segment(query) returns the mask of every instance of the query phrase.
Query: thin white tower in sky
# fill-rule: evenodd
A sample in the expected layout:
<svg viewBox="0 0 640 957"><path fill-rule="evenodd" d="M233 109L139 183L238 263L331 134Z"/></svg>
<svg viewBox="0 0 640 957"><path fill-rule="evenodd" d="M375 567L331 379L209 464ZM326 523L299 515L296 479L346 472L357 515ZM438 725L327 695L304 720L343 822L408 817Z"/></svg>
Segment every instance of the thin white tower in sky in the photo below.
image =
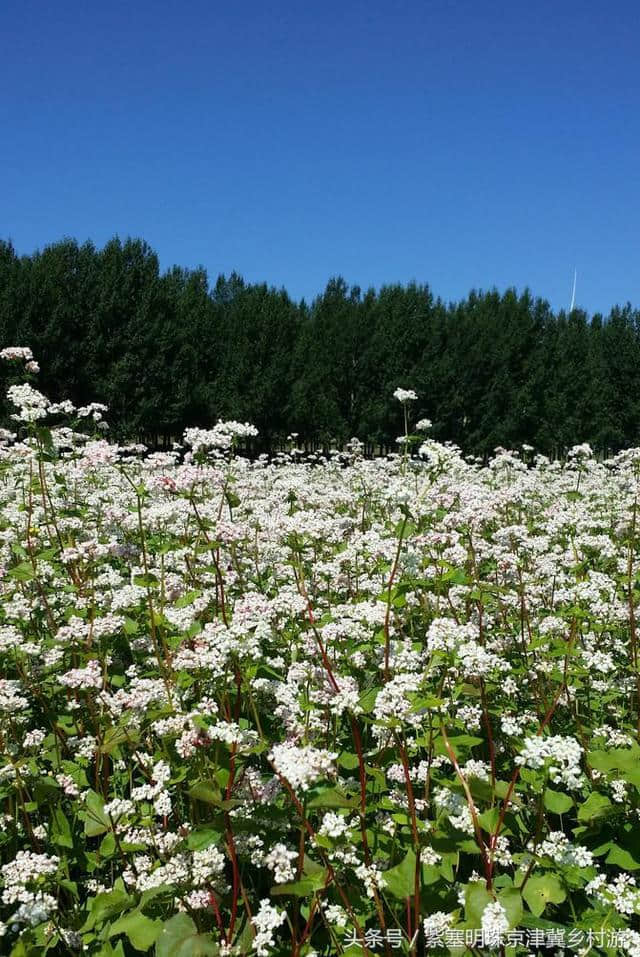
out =
<svg viewBox="0 0 640 957"><path fill-rule="evenodd" d="M576 285L577 279L577 269L574 269L573 285L572 290L571 302L569 312L573 311L575 304Z"/></svg>

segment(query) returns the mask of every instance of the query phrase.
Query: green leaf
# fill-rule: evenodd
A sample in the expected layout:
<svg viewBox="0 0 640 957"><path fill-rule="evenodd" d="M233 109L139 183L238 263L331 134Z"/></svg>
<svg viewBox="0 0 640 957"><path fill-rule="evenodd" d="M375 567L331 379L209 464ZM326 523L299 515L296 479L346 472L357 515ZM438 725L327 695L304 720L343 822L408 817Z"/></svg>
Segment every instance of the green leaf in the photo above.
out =
<svg viewBox="0 0 640 957"><path fill-rule="evenodd" d="M192 590L187 593L176 600L174 604L176 608L182 608L186 607L194 602L201 595L201 591L197 590Z"/></svg>
<svg viewBox="0 0 640 957"><path fill-rule="evenodd" d="M316 890L321 889L316 884L313 879L308 878L304 878L298 881L285 883L273 886L270 891L271 896L278 896L289 895L299 897L306 897L312 895ZM324 886L321 883L320 887Z"/></svg>
<svg viewBox="0 0 640 957"><path fill-rule="evenodd" d="M512 887L508 887L498 893L498 900L505 910L509 923L509 929L514 929L519 925L523 915L523 906L522 897L519 889Z"/></svg>
<svg viewBox="0 0 640 957"><path fill-rule="evenodd" d="M73 841L71 829L69 822L62 810L59 806L55 806L51 812L51 819L50 838L53 843L64 847L73 848Z"/></svg>
<svg viewBox="0 0 640 957"><path fill-rule="evenodd" d="M218 946L211 937L199 934L193 920L187 914L178 914L165 922L155 944L155 951L156 957L217 957L219 950Z"/></svg>
<svg viewBox="0 0 640 957"><path fill-rule="evenodd" d="M409 849L403 860L396 866L384 872L383 876L386 883L386 890L397 898L403 900L414 894L415 884L416 856L413 850Z"/></svg>
<svg viewBox="0 0 640 957"><path fill-rule="evenodd" d="M640 835L636 826L630 824L617 829L616 836L616 842L610 842L608 847L609 851L606 862L616 865L626 870L632 871L640 869Z"/></svg>
<svg viewBox="0 0 640 957"><path fill-rule="evenodd" d="M608 772L615 772L615 776L640 789L640 750L635 744L630 748L620 748L609 751L592 751L587 754L587 760L591 767L599 771Z"/></svg>
<svg viewBox="0 0 640 957"><path fill-rule="evenodd" d="M136 743L139 739L139 735L132 727L128 730L123 727L110 727L105 733L102 744L99 750L101 753L108 754L112 752L121 744L127 742Z"/></svg>
<svg viewBox="0 0 640 957"><path fill-rule="evenodd" d="M147 917L139 910L135 910L116 921L110 928L109 937L124 933L127 936L134 949L145 952L149 950L156 941L163 927L162 921Z"/></svg>
<svg viewBox="0 0 640 957"><path fill-rule="evenodd" d="M525 885L522 894L531 911L538 917L542 915L548 903L562 903L567 896L557 875L550 873L540 875L531 877Z"/></svg>
<svg viewBox="0 0 640 957"><path fill-rule="evenodd" d="M200 779L193 784L189 791L190 796L200 801L216 806L220 806L222 801L222 793L215 782L208 782Z"/></svg>
<svg viewBox="0 0 640 957"><path fill-rule="evenodd" d="M104 922L105 920L121 913L129 907L133 902L133 898L122 888L115 887L110 891L101 893L87 902L90 908L90 913L82 930L89 930Z"/></svg>
<svg viewBox="0 0 640 957"><path fill-rule="evenodd" d="M187 845L190 850L200 850L210 846L219 842L221 838L221 832L208 827L198 828L189 834L187 841Z"/></svg>
<svg viewBox="0 0 640 957"><path fill-rule="evenodd" d="M96 836L103 834L111 828L111 822L108 816L104 811L104 803L102 797L92 790L89 790L85 803L85 810L81 811L84 821L84 828L86 836Z"/></svg>
<svg viewBox="0 0 640 957"><path fill-rule="evenodd" d="M596 792L592 792L584 803L579 808L577 817L580 822L588 822L603 816L608 813L613 809L613 804L607 797Z"/></svg>
<svg viewBox="0 0 640 957"><path fill-rule="evenodd" d="M29 562L24 562L15 566L8 571L9 576L19 581L26 581L33 580L35 576L32 564Z"/></svg>
<svg viewBox="0 0 640 957"><path fill-rule="evenodd" d="M559 815L568 812L573 806L573 800L566 794L547 788L544 794L544 806L553 813Z"/></svg>
<svg viewBox="0 0 640 957"><path fill-rule="evenodd" d="M349 796L335 788L324 788L312 796L307 802L307 808L323 807L344 808L354 809L358 804L358 798L354 796Z"/></svg>
<svg viewBox="0 0 640 957"><path fill-rule="evenodd" d="M138 586L143 587L157 587L159 584L159 578L153 573L145 573L143 574L133 576L133 583Z"/></svg>
<svg viewBox="0 0 640 957"><path fill-rule="evenodd" d="M498 807L494 807L478 815L478 820L482 828L490 834L494 834L500 819L500 810Z"/></svg>
<svg viewBox="0 0 640 957"><path fill-rule="evenodd" d="M367 714L372 712L374 708L377 696L380 690L379 686L367 690L362 694L359 700L359 705L363 713Z"/></svg>
<svg viewBox="0 0 640 957"><path fill-rule="evenodd" d="M474 881L467 885L465 892L465 916L467 921L470 922L470 926L480 927L481 925L483 912L488 904L493 902L493 897L487 890L484 881Z"/></svg>
<svg viewBox="0 0 640 957"><path fill-rule="evenodd" d="M102 857L107 858L112 857L116 850L116 843L114 833L107 833L101 842L99 852Z"/></svg>

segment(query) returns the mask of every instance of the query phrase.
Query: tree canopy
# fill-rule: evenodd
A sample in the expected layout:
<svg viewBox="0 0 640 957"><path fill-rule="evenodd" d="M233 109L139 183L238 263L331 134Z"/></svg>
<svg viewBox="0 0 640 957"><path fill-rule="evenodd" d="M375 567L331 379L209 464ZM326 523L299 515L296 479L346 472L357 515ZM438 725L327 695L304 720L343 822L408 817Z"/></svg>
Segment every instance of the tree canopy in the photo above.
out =
<svg viewBox="0 0 640 957"><path fill-rule="evenodd" d="M364 291L335 276L311 304L294 301L284 289L246 282L236 272L210 283L206 270L175 267L161 273L157 256L144 240L114 238L101 249L66 238L28 256L18 256L10 242L0 241L0 340L3 345L29 345L41 361L41 388L57 400L67 398L80 405L99 400L110 407L109 419L116 436L166 442L179 437L187 425L210 425L221 417L252 421L260 431L261 448L274 449L293 431L311 447L343 442L355 435L372 451L394 448L400 417L391 395L397 386L416 390L420 399L411 409L413 418L430 417L435 438L456 442L468 453L485 455L496 447L527 443L546 454L559 454L583 440L604 453L640 443L640 312L629 304L590 318L583 310L554 313L547 302L526 291L472 291L462 302L445 303L424 284L390 285Z"/></svg>

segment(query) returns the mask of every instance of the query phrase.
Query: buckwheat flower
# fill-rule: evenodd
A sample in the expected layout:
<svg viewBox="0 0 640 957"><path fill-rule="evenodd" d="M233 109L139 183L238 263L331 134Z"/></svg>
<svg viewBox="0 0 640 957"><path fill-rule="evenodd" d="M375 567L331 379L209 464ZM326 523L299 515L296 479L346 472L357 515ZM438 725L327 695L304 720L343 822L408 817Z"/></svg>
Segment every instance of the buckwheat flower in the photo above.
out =
<svg viewBox="0 0 640 957"><path fill-rule="evenodd" d="M210 891L205 889L200 890L194 890L188 893L184 898L184 902L190 910L208 910L211 906Z"/></svg>
<svg viewBox="0 0 640 957"><path fill-rule="evenodd" d="M482 716L482 710L479 706L465 705L458 708L456 712L456 718L462 722L466 729L471 730L479 730Z"/></svg>
<svg viewBox="0 0 640 957"><path fill-rule="evenodd" d="M495 842L494 846L489 850L489 854L492 860L503 866L508 867L512 866L513 862L513 858L510 850L509 839L503 836L499 836Z"/></svg>
<svg viewBox="0 0 640 957"><path fill-rule="evenodd" d="M629 734L622 732L607 724L598 727L593 729L593 738L604 738L609 746L614 748L631 747L633 744L633 739Z"/></svg>
<svg viewBox="0 0 640 957"><path fill-rule="evenodd" d="M52 895L40 891L30 895L30 900L23 902L11 918L12 922L17 924L24 923L34 927L44 922L53 912L57 910L58 903Z"/></svg>
<svg viewBox="0 0 640 957"><path fill-rule="evenodd" d="M419 431L425 431L429 430L432 426L431 420L427 418L424 418L419 420L416 424L416 429Z"/></svg>
<svg viewBox="0 0 640 957"><path fill-rule="evenodd" d="M191 864L192 870L192 877L196 886L201 886L216 880L223 873L225 864L225 857L215 846L211 845L201 850L194 851Z"/></svg>
<svg viewBox="0 0 640 957"><path fill-rule="evenodd" d="M154 810L156 815L165 817L170 815L172 812L172 803L169 791L163 790L154 798L153 804Z"/></svg>
<svg viewBox="0 0 640 957"><path fill-rule="evenodd" d="M2 896L3 902L7 904L16 903L22 899L22 889L42 877L47 877L56 873L59 862L59 857L36 853L29 851L18 851L13 860L2 866L1 871L5 887Z"/></svg>
<svg viewBox="0 0 640 957"><path fill-rule="evenodd" d="M274 879L276 883L283 883L291 881L295 878L295 869L291 863L298 858L298 852L288 850L284 844L279 843L274 845L270 852L264 857L264 862L267 867L274 872Z"/></svg>
<svg viewBox="0 0 640 957"><path fill-rule="evenodd" d="M62 773L56 774L56 782L60 785L67 796L76 797L80 794L80 789L70 775Z"/></svg>
<svg viewBox="0 0 640 957"><path fill-rule="evenodd" d="M57 403L52 403L49 407L49 414L72 414L75 410L75 405L69 400L64 400Z"/></svg>
<svg viewBox="0 0 640 957"><path fill-rule="evenodd" d="M323 818L322 823L319 829L320 834L334 838L339 838L347 834L353 826L346 816L341 815L334 812L326 812Z"/></svg>
<svg viewBox="0 0 640 957"><path fill-rule="evenodd" d="M481 920L481 927L483 934L483 946L495 948L502 946L503 938L509 929L509 921L505 910L499 901L493 901L486 905L483 912Z"/></svg>
<svg viewBox="0 0 640 957"><path fill-rule="evenodd" d="M334 904L330 904L323 907L325 917L329 923L340 928L346 927L348 922L348 916L345 910L340 905Z"/></svg>
<svg viewBox="0 0 640 957"><path fill-rule="evenodd" d="M84 945L82 935L78 932L60 927L60 936L68 947L72 950L81 951Z"/></svg>
<svg viewBox="0 0 640 957"><path fill-rule="evenodd" d="M374 865L362 864L355 868L355 874L364 884L366 893L369 898L374 898L376 890L382 890L387 886L387 882L382 871Z"/></svg>
<svg viewBox="0 0 640 957"><path fill-rule="evenodd" d="M46 736L46 732L41 729L35 729L28 732L23 736L22 745L25 749L30 748L38 748L44 740Z"/></svg>
<svg viewBox="0 0 640 957"><path fill-rule="evenodd" d="M543 856L548 856L557 864L586 868L593 865L594 859L592 852L581 845L571 844L565 834L560 831L553 831L538 845L537 853ZM527 846L529 850L534 851L534 846L532 842Z"/></svg>
<svg viewBox="0 0 640 957"><path fill-rule="evenodd" d="M453 826L467 833L474 834L474 828L473 821L469 807L465 799L461 794L446 788L438 788L434 794L434 801L437 807L446 813Z"/></svg>
<svg viewBox="0 0 640 957"><path fill-rule="evenodd" d="M60 676L58 679L61 684L67 687L84 690L97 689L102 688L103 682L102 666L100 662L96 660L92 660L83 668L73 669Z"/></svg>
<svg viewBox="0 0 640 957"><path fill-rule="evenodd" d="M470 678L487 675L494 671L507 671L511 669L511 664L507 661L474 641L469 641L459 646L458 651L464 675Z"/></svg>
<svg viewBox="0 0 640 957"><path fill-rule="evenodd" d="M614 801L618 803L623 803L627 796L627 785L625 781L621 780L615 780L611 782L612 797Z"/></svg>
<svg viewBox="0 0 640 957"><path fill-rule="evenodd" d="M253 942L253 948L259 957L268 957L269 948L275 946L274 931L286 920L286 912L278 910L269 903L268 899L262 899L260 904L258 912L254 914L251 921L256 930L256 935Z"/></svg>
<svg viewBox="0 0 640 957"><path fill-rule="evenodd" d="M518 690L518 685L514 678L509 675L502 682L501 687L503 692L508 695L512 696L516 694Z"/></svg>
<svg viewBox="0 0 640 957"><path fill-rule="evenodd" d="M317 780L329 776L334 776L336 772L334 763L338 756L336 753L310 746L298 747L289 743L282 743L274 746L268 756L276 770L280 774L287 780L294 790L299 789L305 791Z"/></svg>
<svg viewBox="0 0 640 957"><path fill-rule="evenodd" d="M427 949L444 946L445 935L447 930L453 925L453 915L444 912L438 911L424 918L422 923L425 937L425 949Z"/></svg>
<svg viewBox="0 0 640 957"><path fill-rule="evenodd" d="M441 855L435 851L432 847L424 847L422 853L421 858L421 862L427 865L434 866L440 863L442 859Z"/></svg>
<svg viewBox="0 0 640 957"><path fill-rule="evenodd" d="M17 361L21 360L27 362L33 360L33 355L32 350L28 347L6 347L0 351L0 358L9 361Z"/></svg>
<svg viewBox="0 0 640 957"><path fill-rule="evenodd" d="M104 805L104 812L108 815L115 821L122 817L134 813L135 809L135 805L133 801L126 799L119 799L118 798L109 802Z"/></svg>
<svg viewBox="0 0 640 957"><path fill-rule="evenodd" d="M461 768L465 777L474 777L480 780L488 781L490 774L490 766L485 762L474 759L470 759Z"/></svg>
<svg viewBox="0 0 640 957"><path fill-rule="evenodd" d="M29 702L23 695L19 693L21 689L20 682L16 680L0 679L0 712L13 713L24 710L29 707Z"/></svg>
<svg viewBox="0 0 640 957"><path fill-rule="evenodd" d="M19 408L19 412L11 416L12 420L29 423L37 421L46 417L50 403L44 395L27 384L11 386L7 391L7 396L11 403Z"/></svg>
<svg viewBox="0 0 640 957"><path fill-rule="evenodd" d="M177 854L168 861L152 870L149 869L151 862L147 865L138 855L135 859L138 874L124 872L123 876L131 877L131 881L127 881L135 886L138 891L146 891L164 884L177 885L185 885L190 879L189 860L187 854Z"/></svg>
<svg viewBox="0 0 640 957"><path fill-rule="evenodd" d="M606 906L613 906L618 913L630 915L637 912L640 907L640 889L637 888L635 878L628 874L622 873L617 875L613 881L609 880L603 875L599 875L585 886L585 891L588 895L592 895Z"/></svg>
<svg viewBox="0 0 640 957"><path fill-rule="evenodd" d="M86 760L90 760L94 757L97 747L97 740L93 735L87 734L81 738L77 736L72 736L67 739L67 744L72 751L78 756Z"/></svg>
<svg viewBox="0 0 640 957"><path fill-rule="evenodd" d="M536 736L526 737L521 753L515 759L516 764L536 769L542 768L547 761L551 761L549 768L549 776L552 781L565 784L569 789L578 789L582 783L582 775L580 769L580 762L583 749L573 737L555 735L550 737Z"/></svg>
<svg viewBox="0 0 640 957"><path fill-rule="evenodd" d="M374 707L374 716L380 721L384 721L396 727L402 721L417 728L424 720L424 714L420 714L415 711L412 703L407 696L418 692L422 679L422 675L402 673L395 676L383 686L377 695ZM378 736L384 733L384 729L379 726L374 726L373 733Z"/></svg>
<svg viewBox="0 0 640 957"><path fill-rule="evenodd" d="M571 448L567 454L568 459L573 459L580 460L590 458L593 456L593 451L591 447L588 443L581 443L583 444L576 445Z"/></svg>
<svg viewBox="0 0 640 957"><path fill-rule="evenodd" d="M616 666L612 655L608 653L599 650L593 651L584 650L582 656L588 669L601 672L607 674L615 670Z"/></svg>
<svg viewBox="0 0 640 957"><path fill-rule="evenodd" d="M406 390L401 388L397 388L393 393L393 397L402 403L417 400L418 396L414 390Z"/></svg>

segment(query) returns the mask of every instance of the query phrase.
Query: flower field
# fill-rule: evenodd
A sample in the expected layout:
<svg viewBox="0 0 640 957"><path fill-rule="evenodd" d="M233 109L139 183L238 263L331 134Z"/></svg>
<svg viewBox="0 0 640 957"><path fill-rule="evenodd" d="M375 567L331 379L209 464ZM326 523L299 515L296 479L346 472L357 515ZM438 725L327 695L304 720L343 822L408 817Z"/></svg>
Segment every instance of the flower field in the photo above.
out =
<svg viewBox="0 0 640 957"><path fill-rule="evenodd" d="M640 680L637 619L640 614L639 448L598 463L587 446L575 447L564 463L500 449L488 464L466 460L457 448L420 439L411 457L407 410L414 394L398 389L406 440L390 459L364 460L354 442L347 453L305 459L296 451L251 461L236 453L252 427L234 422L186 431L182 448L167 454L111 444L102 436L104 407L52 403L23 379L8 391L15 408L15 432L3 432L0 454L0 810L0 952L13 955L290 955L556 952L640 954L640 820ZM27 350L14 349L3 356L31 381L38 368Z"/></svg>

